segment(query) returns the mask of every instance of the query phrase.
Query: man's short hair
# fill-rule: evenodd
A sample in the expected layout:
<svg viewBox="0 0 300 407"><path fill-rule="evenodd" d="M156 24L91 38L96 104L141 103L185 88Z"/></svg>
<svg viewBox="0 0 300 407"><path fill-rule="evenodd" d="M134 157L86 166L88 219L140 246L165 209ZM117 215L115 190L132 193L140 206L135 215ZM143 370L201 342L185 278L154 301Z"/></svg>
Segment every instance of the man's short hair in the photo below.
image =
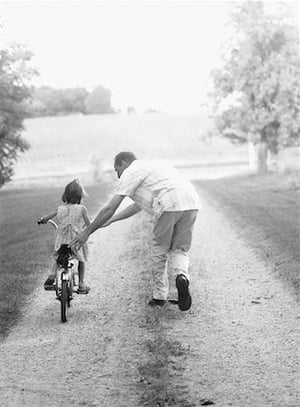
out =
<svg viewBox="0 0 300 407"><path fill-rule="evenodd" d="M125 151L123 152L121 152L115 156L115 164L120 165L122 161L128 162L130 163L137 159L137 158L134 153Z"/></svg>

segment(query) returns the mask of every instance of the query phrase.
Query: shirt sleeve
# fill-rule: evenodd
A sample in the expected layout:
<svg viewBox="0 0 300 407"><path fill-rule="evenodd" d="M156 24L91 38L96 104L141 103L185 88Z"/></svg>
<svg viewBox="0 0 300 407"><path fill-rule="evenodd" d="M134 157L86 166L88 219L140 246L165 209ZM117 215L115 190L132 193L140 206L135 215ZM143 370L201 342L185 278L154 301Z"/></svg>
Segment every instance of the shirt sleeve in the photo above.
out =
<svg viewBox="0 0 300 407"><path fill-rule="evenodd" d="M129 167L125 169L119 181L116 192L117 195L128 196L133 196L136 190L141 184L142 183L145 176L145 172L141 169L132 169Z"/></svg>

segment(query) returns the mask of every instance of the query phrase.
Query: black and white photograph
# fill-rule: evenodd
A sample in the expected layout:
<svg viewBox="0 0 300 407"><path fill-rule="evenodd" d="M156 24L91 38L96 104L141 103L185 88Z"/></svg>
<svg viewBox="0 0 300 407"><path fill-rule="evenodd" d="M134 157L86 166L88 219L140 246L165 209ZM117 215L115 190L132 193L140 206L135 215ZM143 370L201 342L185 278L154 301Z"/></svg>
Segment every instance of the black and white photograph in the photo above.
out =
<svg viewBox="0 0 300 407"><path fill-rule="evenodd" d="M300 261L300 1L204 0L0 0L0 407L300 407L299 273Z"/></svg>

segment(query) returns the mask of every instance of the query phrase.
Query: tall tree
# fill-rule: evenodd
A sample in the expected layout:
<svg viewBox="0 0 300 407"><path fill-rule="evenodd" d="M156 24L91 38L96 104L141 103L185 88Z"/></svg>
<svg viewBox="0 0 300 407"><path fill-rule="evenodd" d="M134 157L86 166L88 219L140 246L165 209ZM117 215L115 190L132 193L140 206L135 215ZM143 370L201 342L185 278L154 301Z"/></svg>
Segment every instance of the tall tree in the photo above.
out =
<svg viewBox="0 0 300 407"><path fill-rule="evenodd" d="M111 104L111 91L101 85L97 85L93 90L86 98L85 103L86 113L89 114L96 114L113 113L113 110Z"/></svg>
<svg viewBox="0 0 300 407"><path fill-rule="evenodd" d="M31 90L30 81L33 75L37 72L29 66L32 54L20 44L11 44L8 48L0 51L0 187L11 179L13 172L13 165L17 158L19 152L23 152L30 147L27 142L21 137L21 133L24 128L23 121L27 114L27 110L26 103L31 95Z"/></svg>
<svg viewBox="0 0 300 407"><path fill-rule="evenodd" d="M296 26L289 22L288 4L282 9L280 15L273 15L265 13L263 1L244 1L233 3L230 15L230 20L233 28L234 34L224 53L224 64L222 68L213 71L214 91L211 95L214 101L214 111L218 128L224 134L236 141L250 141L258 146L258 170L262 172L267 170L266 159L268 150L275 152L281 148L299 143L300 125L300 94L299 90L300 78L299 33Z"/></svg>

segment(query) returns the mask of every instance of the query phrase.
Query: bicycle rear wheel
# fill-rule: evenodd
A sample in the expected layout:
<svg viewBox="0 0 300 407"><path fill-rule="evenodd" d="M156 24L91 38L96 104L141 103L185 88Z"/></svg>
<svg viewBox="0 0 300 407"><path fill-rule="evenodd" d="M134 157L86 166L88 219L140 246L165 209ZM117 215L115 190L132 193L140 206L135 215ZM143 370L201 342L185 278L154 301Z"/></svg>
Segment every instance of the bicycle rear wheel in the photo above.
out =
<svg viewBox="0 0 300 407"><path fill-rule="evenodd" d="M66 322L67 321L67 317L68 299L68 281L63 280L62 282L61 293L60 301L61 303L61 320L62 322Z"/></svg>

